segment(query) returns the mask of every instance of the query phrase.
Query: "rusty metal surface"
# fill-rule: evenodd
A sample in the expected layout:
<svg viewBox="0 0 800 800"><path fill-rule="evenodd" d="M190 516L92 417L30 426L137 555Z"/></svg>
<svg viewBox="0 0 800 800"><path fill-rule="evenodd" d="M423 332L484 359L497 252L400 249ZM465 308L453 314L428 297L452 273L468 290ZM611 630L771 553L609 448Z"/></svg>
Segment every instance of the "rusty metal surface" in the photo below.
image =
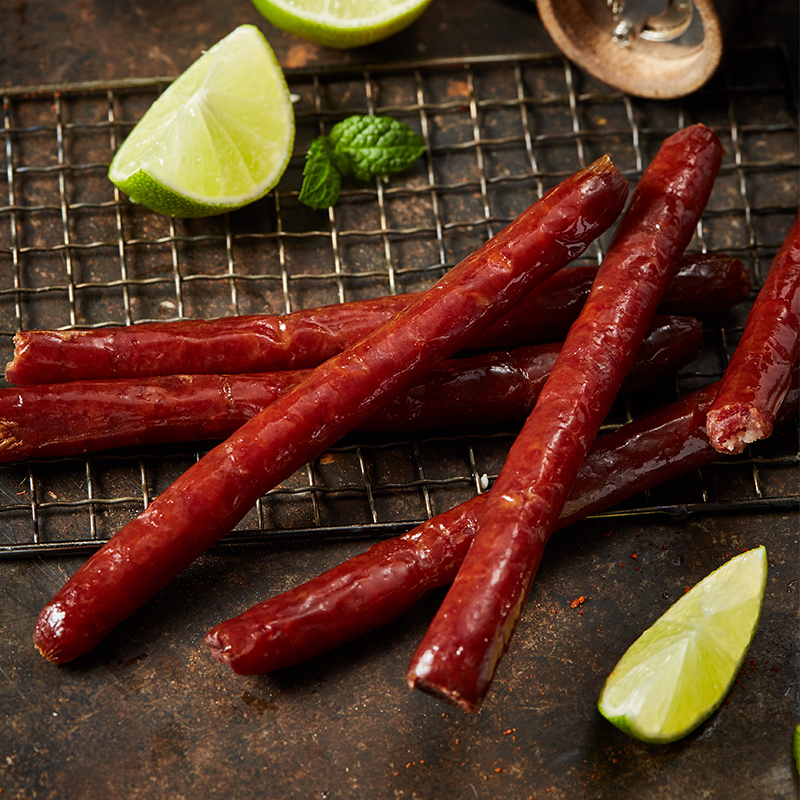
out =
<svg viewBox="0 0 800 800"><path fill-rule="evenodd" d="M790 736L797 718L797 431L790 428L743 456L630 502L626 514L587 521L552 541L515 640L483 709L472 718L405 689L404 670L440 595L384 629L290 671L244 679L211 661L201 637L212 625L365 549L364 540L270 542L215 548L91 654L61 669L43 662L30 645L35 614L84 558L68 547L109 536L198 453L159 449L5 467L0 473L0 542L7 551L0 565L0 786L4 797L100 798L573 797L790 797L798 790L790 756ZM693 99L663 104L625 99L570 67L555 54L530 6L519 2L477 3L468 11L439 0L411 31L365 50L340 54L300 42L260 21L249 3L232 3L196 23L197 5L177 3L166 17L148 3L85 3L48 18L31 3L18 4L3 26L4 182L0 190L0 342L7 357L17 327L88 325L297 307L422 286L497 228L558 175L608 149L632 181L666 132L699 120L718 130L727 148L725 167L693 248L727 249L743 258L758 284L791 219L799 190L794 52L764 44L792 27L789 4L772 4L725 75ZM156 95L159 82L131 87L125 79L175 74L230 29L230 18L262 25L299 95L297 154L276 193L250 209L220 220L169 222L115 198L103 175L114 145ZM771 567L762 624L745 666L723 708L686 741L667 747L642 746L607 725L594 708L603 679L630 642L683 591L732 554L766 543ZM374 527L376 536L402 521L424 518L475 492L476 475L496 474L513 430L400 438L352 437L261 503L243 524L246 529L336 531ZM425 167L383 187L351 187L332 218L310 214L296 203L302 152L312 135L344 113L373 110L406 118L425 129L431 155ZM717 376L741 330L745 308L708 325L704 353L674 384L625 400L609 421L612 425ZM433 56L490 56L471 65L429 60ZM54 83L59 91L19 92L15 87ZM475 31L481 14L493 24ZM67 549L43 557L53 543ZM68 86L89 79L103 86Z"/></svg>

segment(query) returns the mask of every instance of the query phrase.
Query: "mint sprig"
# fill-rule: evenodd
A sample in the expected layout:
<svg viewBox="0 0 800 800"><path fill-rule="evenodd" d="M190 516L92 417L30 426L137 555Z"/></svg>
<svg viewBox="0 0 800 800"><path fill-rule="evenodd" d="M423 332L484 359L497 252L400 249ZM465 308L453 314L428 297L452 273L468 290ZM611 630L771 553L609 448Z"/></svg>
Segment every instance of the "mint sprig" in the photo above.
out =
<svg viewBox="0 0 800 800"><path fill-rule="evenodd" d="M334 125L328 136L321 136L313 141L307 154L299 200L312 208L323 209L333 205L338 198L343 177L350 175L361 181L368 181L379 176L385 176L405 170L424 153L425 146L421 137L408 126L391 117L377 117L369 115L354 115Z"/></svg>

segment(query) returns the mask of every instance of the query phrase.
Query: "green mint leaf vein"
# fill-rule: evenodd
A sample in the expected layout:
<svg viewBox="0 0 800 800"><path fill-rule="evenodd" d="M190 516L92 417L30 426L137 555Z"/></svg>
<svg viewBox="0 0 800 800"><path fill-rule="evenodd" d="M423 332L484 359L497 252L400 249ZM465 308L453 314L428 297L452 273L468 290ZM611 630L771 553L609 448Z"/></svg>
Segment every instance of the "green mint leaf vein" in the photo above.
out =
<svg viewBox="0 0 800 800"><path fill-rule="evenodd" d="M299 199L305 204L318 209L333 205L338 197L342 179L346 175L351 175L358 180L368 181L376 177L383 177L405 170L425 152L424 140L408 126L390 117L382 117L354 115L334 125L328 137L319 137L313 141L306 157L302 186Z"/></svg>
<svg viewBox="0 0 800 800"><path fill-rule="evenodd" d="M391 117L352 116L334 125L329 137L337 153L342 153L348 156L352 174L357 180L368 181L377 176L385 176L402 171L412 164L423 154L425 147L423 140L408 126Z"/></svg>

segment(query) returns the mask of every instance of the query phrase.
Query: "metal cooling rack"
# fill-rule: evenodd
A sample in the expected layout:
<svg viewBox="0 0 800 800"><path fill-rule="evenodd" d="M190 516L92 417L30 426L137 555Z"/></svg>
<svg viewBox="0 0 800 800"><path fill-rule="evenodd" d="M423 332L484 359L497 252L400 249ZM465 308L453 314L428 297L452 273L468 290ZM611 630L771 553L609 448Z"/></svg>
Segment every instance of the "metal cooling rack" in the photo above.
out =
<svg viewBox="0 0 800 800"><path fill-rule="evenodd" d="M425 288L560 179L606 152L633 183L667 134L699 120L716 130L726 147L725 162L710 203L690 249L726 251L743 259L758 287L797 210L799 164L796 95L790 62L780 46L743 48L717 83L687 99L673 102L642 101L609 90L559 56L524 55L429 61L349 69L288 71L297 120L296 151L276 192L240 212L206 220L176 220L156 215L122 197L105 177L114 150L170 79L4 90L0 222L0 346L10 359L13 333L22 328L96 327L159 320L271 312ZM264 497L227 540L231 542L391 535L470 497L497 474L515 432L477 428L408 437L351 436ZM204 446L154 447L57 460L40 459L0 467L0 557L78 553L98 547L205 451ZM428 146L425 159L405 175L368 185L347 185L335 209L314 213L297 202L304 154L312 138L351 113L388 114L417 128ZM797 430L782 430L765 443L637 498L608 515L727 513L797 506ZM721 319L706 320L703 354L665 387L621 399L608 421L609 428L720 377L742 329L748 303ZM608 238L603 236L582 260L599 263Z"/></svg>

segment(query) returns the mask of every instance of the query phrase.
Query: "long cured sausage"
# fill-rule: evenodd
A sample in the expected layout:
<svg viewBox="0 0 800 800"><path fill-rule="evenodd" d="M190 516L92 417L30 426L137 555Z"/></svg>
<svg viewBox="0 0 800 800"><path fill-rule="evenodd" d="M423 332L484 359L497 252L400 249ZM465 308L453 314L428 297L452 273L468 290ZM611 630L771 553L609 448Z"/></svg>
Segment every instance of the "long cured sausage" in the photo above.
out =
<svg viewBox="0 0 800 800"><path fill-rule="evenodd" d="M477 533L457 576L413 658L408 673L408 683L468 711L476 710L488 691L497 666L514 631L550 534L554 528L572 483L606 415L705 206L721 163L722 147L716 135L703 125L684 128L666 139L639 182L630 205L618 227L581 315L571 328L561 352L533 410L512 447L480 515Z"/></svg>
<svg viewBox="0 0 800 800"><path fill-rule="evenodd" d="M722 452L739 454L748 444L770 435L776 414L789 385L791 371L800 349L800 216L799 214L774 259L766 279L755 300L747 319L742 337L724 374L719 393L708 414L707 427L711 444Z"/></svg>
<svg viewBox="0 0 800 800"><path fill-rule="evenodd" d="M254 373L315 367L379 327L421 295L407 294L301 310L282 316L253 316L143 324L114 328L62 331L23 331L15 335L15 353L5 372L9 382L20 386L74 381L145 377L157 375ZM520 303L471 343L474 349L523 346L561 341L582 309L598 268L578 266L557 272L522 299ZM740 259L714 254L692 254L683 260L660 307L660 313L704 317L721 313L749 296L752 282Z"/></svg>
<svg viewBox="0 0 800 800"><path fill-rule="evenodd" d="M214 627L205 638L214 656L240 674L257 674L285 668L322 653L396 619L434 589L448 585L453 580L473 538L479 513L488 495L482 494L425 522L403 535L382 542L303 584L267 600ZM558 530L677 476L712 463L722 457L709 443L705 431L705 417L720 384L714 384L596 440L579 472L557 524ZM793 384L780 411L784 420L797 415L800 404L796 369Z"/></svg>
<svg viewBox="0 0 800 800"><path fill-rule="evenodd" d="M365 419L392 396L407 388L497 319L535 285L582 253L588 244L615 220L625 202L628 184L606 156L558 185L477 251L463 260L418 300L374 333L314 370L304 381L240 428L235 434L200 459L86 562L43 609L36 623L33 642L44 656L54 662L68 661L92 649L119 623L159 591L211 545L236 526L256 500Z"/></svg>
<svg viewBox="0 0 800 800"><path fill-rule="evenodd" d="M310 371L287 371L253 375L182 375L107 381L83 381L0 389L0 462L36 457L65 457L104 449L170 442L194 442L223 439L303 380ZM411 431L448 428L479 423L485 425L518 422L528 416L560 349L560 343L486 353L447 361L430 372L422 382L393 398L358 427L367 431ZM692 317L656 316L623 387L623 391L642 387L688 363L701 351L702 326Z"/></svg>

